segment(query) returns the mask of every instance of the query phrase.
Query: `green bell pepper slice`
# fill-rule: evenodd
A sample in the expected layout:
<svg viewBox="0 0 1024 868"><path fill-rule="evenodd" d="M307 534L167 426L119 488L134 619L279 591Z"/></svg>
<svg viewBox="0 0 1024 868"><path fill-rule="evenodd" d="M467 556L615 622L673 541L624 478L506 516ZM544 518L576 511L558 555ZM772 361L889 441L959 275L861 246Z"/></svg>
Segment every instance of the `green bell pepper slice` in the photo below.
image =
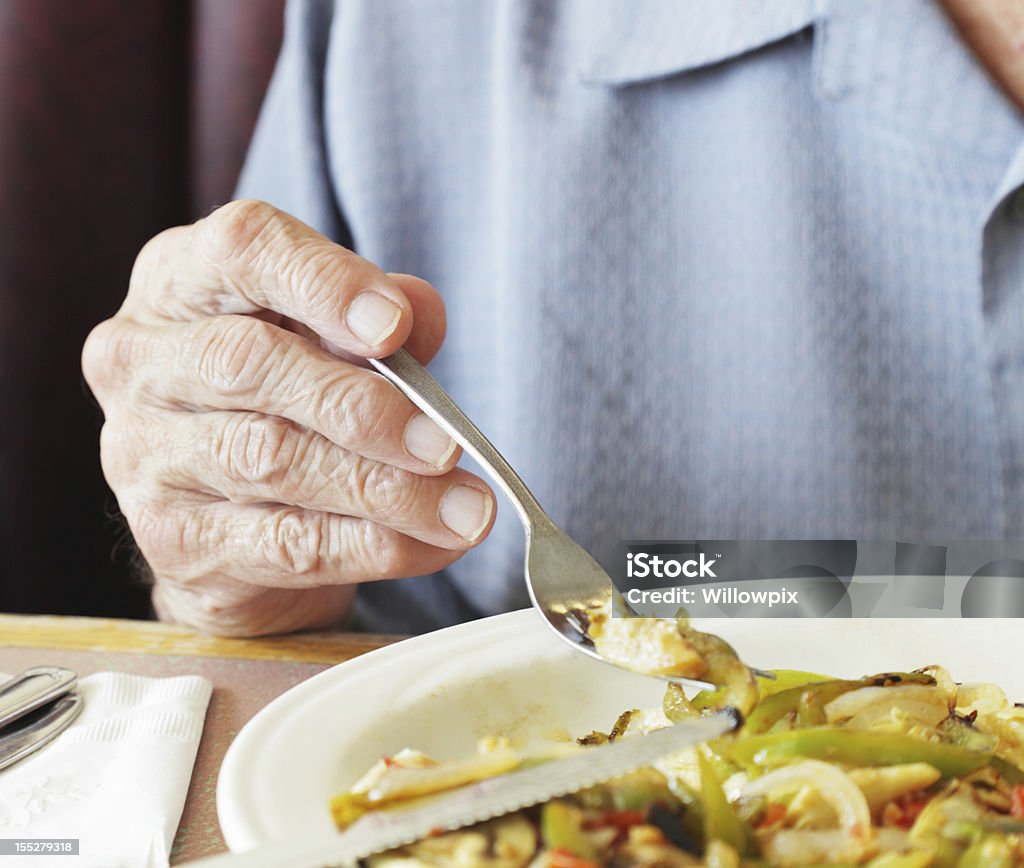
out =
<svg viewBox="0 0 1024 868"><path fill-rule="evenodd" d="M953 743L972 750L983 750L992 747L997 750L1000 742L996 736L976 730L968 719L951 715L938 726L939 731ZM990 765L1010 786L1018 786L1024 784L1024 772L1012 762L996 754L991 757Z"/></svg>
<svg viewBox="0 0 1024 868"><path fill-rule="evenodd" d="M735 812L724 792L722 785L713 767L703 753L698 753L698 760L700 775L700 793L704 814L704 846L717 839L729 845L741 855L747 853L748 845L748 836L742 822Z"/></svg>
<svg viewBox="0 0 1024 868"><path fill-rule="evenodd" d="M978 751L945 742L930 742L906 734L858 730L847 730L831 727L813 727L738 738L728 749L735 760L748 765L772 765L796 758L812 758L858 766L882 766L921 762L930 764L947 777L963 775L987 764L992 756L992 749Z"/></svg>
<svg viewBox="0 0 1024 868"><path fill-rule="evenodd" d="M583 860L596 861L598 855L595 847L583 830L581 817L578 809L564 802L555 800L547 803L541 808L541 835L544 845L551 849L562 849Z"/></svg>
<svg viewBox="0 0 1024 868"><path fill-rule="evenodd" d="M798 687L804 687L816 683L836 680L834 676L796 670L769 670L768 674L773 677L765 677L759 674L757 676L757 682L762 699L780 692Z"/></svg>
<svg viewBox="0 0 1024 868"><path fill-rule="evenodd" d="M763 697L748 716L743 731L750 734L759 734L767 732L779 721L789 715L797 717L802 702L814 702L823 707L836 698L848 692L862 688L879 686L884 687L906 684L935 684L934 678L924 673L884 673L857 680L835 680L804 684ZM811 694L806 700L804 694Z"/></svg>
<svg viewBox="0 0 1024 868"><path fill-rule="evenodd" d="M958 868L1012 868L1016 863L1012 849L1008 843L1000 836L988 836L969 847L958 862Z"/></svg>

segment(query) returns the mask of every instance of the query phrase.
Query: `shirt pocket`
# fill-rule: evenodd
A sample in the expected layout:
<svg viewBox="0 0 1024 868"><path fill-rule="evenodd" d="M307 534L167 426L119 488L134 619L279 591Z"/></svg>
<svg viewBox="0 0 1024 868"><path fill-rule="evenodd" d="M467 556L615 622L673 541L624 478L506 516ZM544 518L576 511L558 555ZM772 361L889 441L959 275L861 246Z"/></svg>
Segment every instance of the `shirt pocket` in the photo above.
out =
<svg viewBox="0 0 1024 868"><path fill-rule="evenodd" d="M581 49L577 72L581 81L588 84L622 87L657 80L742 56L799 32L813 23L820 0L718 0L712 3L702 0L587 0L584 7L591 24Z"/></svg>
<svg viewBox="0 0 1024 868"><path fill-rule="evenodd" d="M1022 130L1021 118L1011 103L993 83L935 0L631 0L581 0L586 33L578 49L577 78L585 84L625 88L736 60L813 27L813 86L819 98L834 103L837 112L926 148L968 150L978 157L1006 158L1007 141L1018 141Z"/></svg>

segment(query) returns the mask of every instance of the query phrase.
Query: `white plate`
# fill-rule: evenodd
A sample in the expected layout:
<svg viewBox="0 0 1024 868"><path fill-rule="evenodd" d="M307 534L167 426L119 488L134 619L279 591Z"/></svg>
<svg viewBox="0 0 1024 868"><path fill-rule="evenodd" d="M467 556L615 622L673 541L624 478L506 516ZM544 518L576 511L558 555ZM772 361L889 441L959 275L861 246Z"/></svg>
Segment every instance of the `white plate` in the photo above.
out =
<svg viewBox="0 0 1024 868"><path fill-rule="evenodd" d="M455 758L473 751L478 737L505 733L519 743L608 728L623 709L659 705L664 688L661 682L624 672L573 652L530 610L477 621L401 642L325 671L284 694L255 716L242 730L225 757L218 784L217 805L222 831L231 850L244 850L268 841L329 830L328 798L349 785L377 759L408 745L440 758ZM1024 697L1024 623L1019 620L802 620L738 619L707 624L733 643L746 661L763 668L798 668L845 676L914 668L934 663L946 664L960 681L994 680L1012 697Z"/></svg>

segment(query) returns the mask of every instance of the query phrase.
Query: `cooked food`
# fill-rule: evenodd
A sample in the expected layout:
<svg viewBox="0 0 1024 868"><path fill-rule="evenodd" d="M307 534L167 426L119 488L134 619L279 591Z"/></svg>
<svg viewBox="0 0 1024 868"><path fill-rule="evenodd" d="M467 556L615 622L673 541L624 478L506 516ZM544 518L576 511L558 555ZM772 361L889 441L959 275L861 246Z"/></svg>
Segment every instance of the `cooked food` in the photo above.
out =
<svg viewBox="0 0 1024 868"><path fill-rule="evenodd" d="M754 673L739 659L735 650L719 636L694 630L684 612L674 619L612 616L611 600L602 607L584 611L587 634L601 656L615 663L643 674L704 680L720 687L714 694L704 697L709 707L731 706L746 714L753 707L758 695Z"/></svg>
<svg viewBox="0 0 1024 868"><path fill-rule="evenodd" d="M885 673L858 679L834 679L808 673L779 671L774 680L756 679L760 694L737 733L663 759L656 766L544 804L459 831L437 836L366 860L374 868L501 866L505 868L550 868L728 866L868 865L877 868L1003 868L1024 864L1024 711L993 684L957 684L945 669L935 666L909 673ZM545 758L524 756L502 739L483 743L475 756L455 763L437 763L414 751L404 751L379 763L349 791L334 798L331 810L342 829L365 811L383 809ZM577 746L552 747L552 755L671 725L725 704L728 698L721 690L692 696L669 684L662 708L625 711L607 732L584 735Z"/></svg>
<svg viewBox="0 0 1024 868"><path fill-rule="evenodd" d="M625 667L645 674L701 679L707 671L707 664L693 643L670 621L663 619L633 618L612 618L603 610L597 610L591 616L588 634L598 652L607 659Z"/></svg>

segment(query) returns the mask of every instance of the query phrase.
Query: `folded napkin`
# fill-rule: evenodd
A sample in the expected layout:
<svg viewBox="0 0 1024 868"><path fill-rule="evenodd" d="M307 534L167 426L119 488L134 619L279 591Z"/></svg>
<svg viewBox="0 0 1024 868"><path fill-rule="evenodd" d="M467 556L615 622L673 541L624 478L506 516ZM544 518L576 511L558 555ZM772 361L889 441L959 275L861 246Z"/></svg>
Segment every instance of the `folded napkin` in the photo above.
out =
<svg viewBox="0 0 1024 868"><path fill-rule="evenodd" d="M79 838L79 855L19 856L10 860L19 868L37 865L64 868L165 868L186 795L211 693L211 683L198 676L154 678L115 673L100 673L80 678L78 689L85 701L79 718L49 745L0 773L0 838Z"/></svg>

